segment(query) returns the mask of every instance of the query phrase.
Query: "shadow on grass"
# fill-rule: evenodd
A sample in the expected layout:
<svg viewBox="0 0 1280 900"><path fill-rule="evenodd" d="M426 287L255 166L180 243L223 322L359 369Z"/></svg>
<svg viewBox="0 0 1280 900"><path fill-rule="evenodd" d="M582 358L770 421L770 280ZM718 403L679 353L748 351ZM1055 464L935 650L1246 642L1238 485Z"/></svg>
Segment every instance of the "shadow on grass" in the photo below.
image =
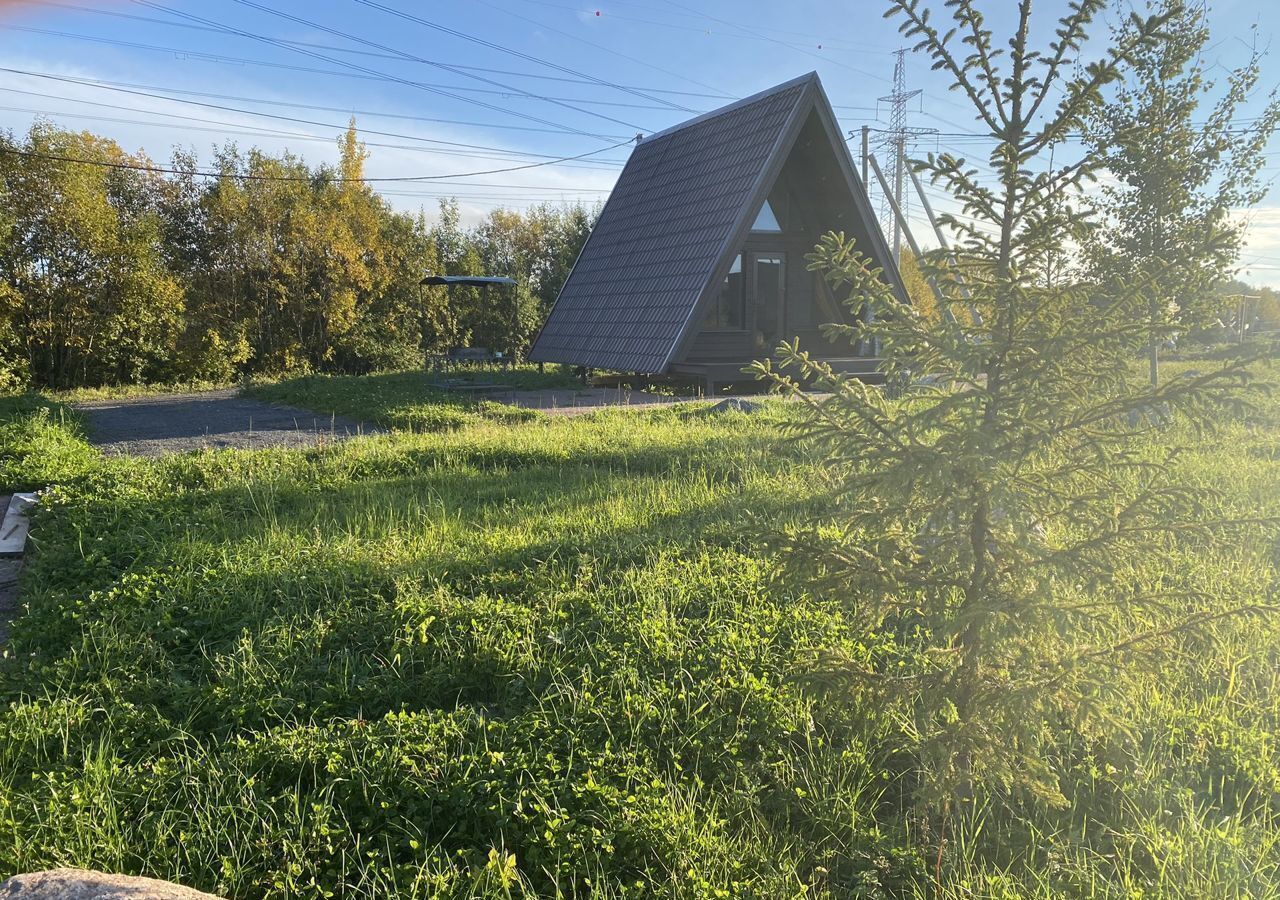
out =
<svg viewBox="0 0 1280 900"><path fill-rule="evenodd" d="M520 422L536 417L537 413L504 405L505 392L578 388L578 381L557 371L539 372L529 367L510 370L463 369L446 373L401 372L362 376L338 376L310 375L248 386L244 393L259 399L301 407L322 413L370 419L385 427L428 432L456 429L476 417Z"/></svg>
<svg viewBox="0 0 1280 900"><path fill-rule="evenodd" d="M674 488L666 473L691 466L688 448L645 448L641 453L601 450L574 456L571 463L533 451L495 457L470 446L444 460L436 449L406 451L399 474L362 472L356 480L318 486L301 477L273 487L258 483L129 498L110 491L94 494L70 514L76 522L55 523L28 580L31 609L13 636L17 657L32 652L63 682L95 683L124 651L134 673L120 688L130 704L153 706L196 732L252 730L287 721L380 716L389 711L477 706L511 713L530 704L541 688L512 659L513 646L550 641L555 621L546 604L574 597L604 569L614 580L663 558L715 547L731 551L750 539L750 520L779 521L801 514L814 500L743 481L743 470L731 464L702 468L691 487ZM581 602L560 628L598 614ZM548 626L535 636L528 629L544 619ZM40 690L37 678L23 692Z"/></svg>

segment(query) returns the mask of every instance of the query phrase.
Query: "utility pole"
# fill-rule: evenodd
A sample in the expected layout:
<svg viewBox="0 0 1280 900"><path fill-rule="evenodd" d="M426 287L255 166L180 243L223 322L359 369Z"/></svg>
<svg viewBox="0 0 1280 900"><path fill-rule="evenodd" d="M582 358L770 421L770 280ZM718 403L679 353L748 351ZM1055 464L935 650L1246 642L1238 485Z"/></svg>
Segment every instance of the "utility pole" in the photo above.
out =
<svg viewBox="0 0 1280 900"><path fill-rule="evenodd" d="M861 154L862 180L864 192L869 190L869 168L870 146L870 126L863 125L861 131Z"/></svg>
<svg viewBox="0 0 1280 900"><path fill-rule="evenodd" d="M902 222L907 214L907 197L903 190L907 174L906 151L909 142L920 136L936 133L936 129L907 127L906 122L907 103L921 95L922 90L907 90L905 67L907 49L903 48L894 53L895 61L892 93L877 99L890 104L889 128L884 131L879 143L885 150L889 164L888 181L893 192L892 197L886 194L881 199L881 225L887 235L889 227L893 228L893 251L895 262L901 262Z"/></svg>

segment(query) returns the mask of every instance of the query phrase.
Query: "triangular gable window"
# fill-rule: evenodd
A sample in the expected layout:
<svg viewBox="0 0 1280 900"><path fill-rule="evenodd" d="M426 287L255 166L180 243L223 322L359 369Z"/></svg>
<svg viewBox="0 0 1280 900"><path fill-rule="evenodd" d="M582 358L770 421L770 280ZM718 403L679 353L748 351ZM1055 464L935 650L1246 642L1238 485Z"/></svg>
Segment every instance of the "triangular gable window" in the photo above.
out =
<svg viewBox="0 0 1280 900"><path fill-rule="evenodd" d="M780 232L783 230L779 222L769 201L766 199L752 227L752 231L765 232Z"/></svg>

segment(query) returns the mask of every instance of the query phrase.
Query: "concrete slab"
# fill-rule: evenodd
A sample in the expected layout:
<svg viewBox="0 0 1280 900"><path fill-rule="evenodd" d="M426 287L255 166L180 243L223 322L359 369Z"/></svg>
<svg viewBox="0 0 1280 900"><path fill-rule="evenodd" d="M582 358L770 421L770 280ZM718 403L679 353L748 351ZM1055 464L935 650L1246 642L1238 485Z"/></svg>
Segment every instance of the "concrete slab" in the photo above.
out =
<svg viewBox="0 0 1280 900"><path fill-rule="evenodd" d="M11 497L3 520L0 524L0 557L20 557L24 552L29 530L28 510L36 503L36 496L31 493L16 493Z"/></svg>

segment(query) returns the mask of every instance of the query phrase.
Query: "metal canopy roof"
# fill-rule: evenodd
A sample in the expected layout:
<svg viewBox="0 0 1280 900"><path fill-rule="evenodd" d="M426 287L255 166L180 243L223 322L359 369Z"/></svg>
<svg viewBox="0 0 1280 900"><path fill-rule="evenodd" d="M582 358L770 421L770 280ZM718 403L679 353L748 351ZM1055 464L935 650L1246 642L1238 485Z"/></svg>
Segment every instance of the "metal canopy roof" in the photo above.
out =
<svg viewBox="0 0 1280 900"><path fill-rule="evenodd" d="M737 251L788 156L808 115L818 111L850 192L854 216L868 223L874 236L872 254L896 288L902 285L816 74L811 73L641 140L631 155L530 353L530 360L657 374L665 372L697 327L700 301Z"/></svg>
<svg viewBox="0 0 1280 900"><path fill-rule="evenodd" d="M495 285L514 286L518 283L513 278L497 276L459 276L433 275L422 279L421 284L426 285L449 285L482 286Z"/></svg>

